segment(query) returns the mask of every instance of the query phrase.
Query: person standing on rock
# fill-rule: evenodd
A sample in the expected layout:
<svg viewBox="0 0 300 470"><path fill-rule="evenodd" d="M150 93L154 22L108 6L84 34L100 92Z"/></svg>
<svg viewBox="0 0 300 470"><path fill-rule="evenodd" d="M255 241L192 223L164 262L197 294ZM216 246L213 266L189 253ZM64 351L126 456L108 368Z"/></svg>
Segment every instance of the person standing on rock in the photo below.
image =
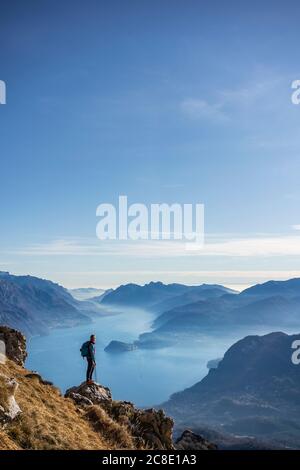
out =
<svg viewBox="0 0 300 470"><path fill-rule="evenodd" d="M82 356L87 359L87 364L86 383L88 384L92 384L94 383L93 379L93 375L96 365L95 351L96 337L95 335L91 335L89 341L85 342L82 346L80 351Z"/></svg>

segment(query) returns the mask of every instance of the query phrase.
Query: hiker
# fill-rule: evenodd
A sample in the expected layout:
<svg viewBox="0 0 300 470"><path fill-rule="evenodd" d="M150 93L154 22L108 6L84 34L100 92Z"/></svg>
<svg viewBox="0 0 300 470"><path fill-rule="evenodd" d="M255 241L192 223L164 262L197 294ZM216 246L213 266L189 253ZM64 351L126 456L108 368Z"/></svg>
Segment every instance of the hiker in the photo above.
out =
<svg viewBox="0 0 300 470"><path fill-rule="evenodd" d="M85 359L85 356L87 360L87 364L86 383L89 384L95 383L93 381L93 375L96 365L95 354L95 350L96 336L91 334L90 339L90 340L84 343L81 348L81 354Z"/></svg>

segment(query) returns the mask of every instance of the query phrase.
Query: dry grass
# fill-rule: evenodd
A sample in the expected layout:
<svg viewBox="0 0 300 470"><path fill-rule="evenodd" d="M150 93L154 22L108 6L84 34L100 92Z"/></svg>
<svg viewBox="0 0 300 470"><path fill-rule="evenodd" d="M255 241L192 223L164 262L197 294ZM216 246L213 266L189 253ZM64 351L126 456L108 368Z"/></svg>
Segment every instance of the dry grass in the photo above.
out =
<svg viewBox="0 0 300 470"><path fill-rule="evenodd" d="M9 394L6 385L4 377L3 378L0 374L0 406L1 406L5 409L7 409Z"/></svg>
<svg viewBox="0 0 300 470"><path fill-rule="evenodd" d="M13 441L17 447L24 449L104 449L114 449L119 446L133 448L132 443L124 430L122 435L121 426L114 423L111 419L100 412L90 412L89 421L71 400L63 398L58 390L52 386L41 384L38 378L26 377L27 371L11 361L7 361L6 365L0 364L0 372L9 377L15 377L19 384L16 394L16 399L23 413L5 429L6 438ZM0 449L5 448L3 437L0 441ZM2 391L4 398L6 392Z"/></svg>
<svg viewBox="0 0 300 470"><path fill-rule="evenodd" d="M92 424L95 430L99 432L110 442L120 448L131 449L135 448L132 436L130 435L129 431L126 426L120 424L112 419L103 409L98 406L91 406L86 413L86 417Z"/></svg>
<svg viewBox="0 0 300 470"><path fill-rule="evenodd" d="M3 431L0 431L0 450L20 450L20 446L19 448Z"/></svg>

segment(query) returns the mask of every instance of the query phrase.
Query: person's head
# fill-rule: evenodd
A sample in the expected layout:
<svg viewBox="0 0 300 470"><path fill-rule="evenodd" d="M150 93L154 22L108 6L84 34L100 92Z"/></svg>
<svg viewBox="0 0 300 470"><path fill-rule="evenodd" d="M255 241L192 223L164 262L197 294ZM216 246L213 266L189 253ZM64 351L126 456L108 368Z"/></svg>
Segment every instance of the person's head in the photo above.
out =
<svg viewBox="0 0 300 470"><path fill-rule="evenodd" d="M96 336L95 335L91 335L90 338L90 342L94 344L96 343Z"/></svg>

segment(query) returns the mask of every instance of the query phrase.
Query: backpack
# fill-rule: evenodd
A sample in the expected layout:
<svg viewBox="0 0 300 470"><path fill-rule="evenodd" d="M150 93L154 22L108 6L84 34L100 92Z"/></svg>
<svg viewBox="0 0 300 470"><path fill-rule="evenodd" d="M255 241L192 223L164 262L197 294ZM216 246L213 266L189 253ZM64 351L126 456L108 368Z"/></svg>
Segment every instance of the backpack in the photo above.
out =
<svg viewBox="0 0 300 470"><path fill-rule="evenodd" d="M88 356L89 356L90 352L89 350L90 342L91 341L86 341L88 342L83 343L80 349L81 355L84 358Z"/></svg>

